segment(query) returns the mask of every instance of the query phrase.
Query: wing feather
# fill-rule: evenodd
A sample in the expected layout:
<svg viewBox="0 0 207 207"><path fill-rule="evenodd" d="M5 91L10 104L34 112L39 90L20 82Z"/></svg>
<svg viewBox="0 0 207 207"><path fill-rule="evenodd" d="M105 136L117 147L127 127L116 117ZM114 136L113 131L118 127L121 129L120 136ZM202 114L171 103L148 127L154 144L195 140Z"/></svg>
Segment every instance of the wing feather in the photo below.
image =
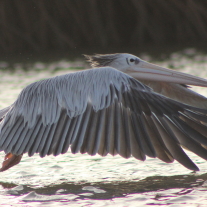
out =
<svg viewBox="0 0 207 207"><path fill-rule="evenodd" d="M21 127L22 129L23 121L24 121L22 117L18 117L16 120L16 121L13 127L8 129L8 131L6 131L4 135L5 137L5 139L3 143L2 142L2 147L3 149L7 149L9 144L11 143L12 145L16 140L14 139L13 141L12 139L16 134Z"/></svg>
<svg viewBox="0 0 207 207"><path fill-rule="evenodd" d="M207 146L207 138L197 131L189 126L190 125L185 124L187 123L177 118L174 117L170 119L174 120L172 121L175 122L178 127L187 134L198 142L206 146Z"/></svg>
<svg viewBox="0 0 207 207"><path fill-rule="evenodd" d="M25 135L26 136L21 136L21 140L16 140L18 141L15 145L12 151L13 154L17 154L18 155L23 153L24 151L25 153L25 149L31 137L34 132L35 131L37 130L39 125L40 125L40 115L37 119L37 121L33 128L29 129Z"/></svg>
<svg viewBox="0 0 207 207"><path fill-rule="evenodd" d="M115 104L113 104L106 110L107 116L107 121L105 131L106 136L105 137L105 142L104 147L105 145L105 151L104 155L107 155L109 153L112 155L116 155L117 153L117 151L115 147L115 116Z"/></svg>
<svg viewBox="0 0 207 207"><path fill-rule="evenodd" d="M11 109L12 105L10 106L9 106L5 108L0 110L0 121L1 121L8 111Z"/></svg>
<svg viewBox="0 0 207 207"><path fill-rule="evenodd" d="M40 153L40 157L45 157L49 152L50 146L51 148L51 143L52 143L55 132L57 127L59 123L60 122L55 122L57 123L52 124L50 128L50 130L46 138L44 145L43 144L42 142L42 147L39 149Z"/></svg>
<svg viewBox="0 0 207 207"><path fill-rule="evenodd" d="M89 155L95 155L98 151L100 146L101 138L101 134L103 133L102 131L104 126L103 122L104 124L105 118L105 109L102 110L97 112L98 117L95 132L94 134L90 134L91 136L91 138L92 142L88 142L88 151L87 151Z"/></svg>
<svg viewBox="0 0 207 207"><path fill-rule="evenodd" d="M37 137L39 132L41 129L42 127L43 129L43 125L41 121L36 122L38 123L34 129L31 136L27 138L29 138L29 139L27 144L25 148L24 147L24 151L20 151L20 154L24 153L29 152L30 149L35 141L36 137Z"/></svg>
<svg viewBox="0 0 207 207"><path fill-rule="evenodd" d="M74 145L73 144L76 139L78 139L77 134L78 136L78 133L81 129L80 128L83 115L82 113L81 116L80 114L77 118L77 121L75 122L74 129L72 133L70 133L69 138L71 145L71 152L74 153L80 152L78 151L81 149L77 148L74 148Z"/></svg>
<svg viewBox="0 0 207 207"><path fill-rule="evenodd" d="M199 143L194 140L189 136L181 131L169 118L165 117L164 118L164 119L166 123L170 128L173 132L179 141L181 145L185 147L187 149L193 152L204 159L207 159L207 150L200 145Z"/></svg>
<svg viewBox="0 0 207 207"><path fill-rule="evenodd" d="M99 68L94 70L89 70L65 75L34 83L25 88L11 107L1 110L0 113L3 118L0 123L0 149L8 153L13 153L17 155L28 152L31 157L34 153L39 153L41 157L52 154L57 156L61 153L66 153L71 146L71 153L81 152L93 155L97 153L103 156L109 154L114 155L118 154L126 158L133 156L138 159L145 160L146 156L157 157L166 162L172 162L174 158L183 165L192 170L198 170L194 163L190 160L181 147L182 146L192 151L207 160L206 150L203 145L207 146L207 126L203 122L207 123L207 110L186 105L170 99L154 92L148 87L125 74L112 68Z"/></svg>
<svg viewBox="0 0 207 207"><path fill-rule="evenodd" d="M72 142L72 140L71 142L73 136L73 132L75 131L76 124L78 121L79 117L75 117L73 118L72 118L70 126L70 130L68 131L64 145L61 153L63 154L67 152L69 147ZM49 153L48 154L49 156Z"/></svg>
<svg viewBox="0 0 207 207"><path fill-rule="evenodd" d="M56 145L56 146L53 151L53 155L56 156L60 154L61 154L66 138L67 134L70 129L70 127L71 119L66 115L65 121L63 122L65 122L62 130L62 133L59 139L57 144ZM41 152L41 148L39 151Z"/></svg>
<svg viewBox="0 0 207 207"><path fill-rule="evenodd" d="M4 143L3 148L5 148L5 152L7 153L11 152L12 148L12 146L14 146L17 141L18 140L12 139L14 135L20 137L24 127L23 122L23 118L21 118L18 122L18 123L15 128L12 129L14 130L11 130L7 137L5 142Z"/></svg>
<svg viewBox="0 0 207 207"><path fill-rule="evenodd" d="M96 137L95 136L96 129L99 116L100 112L96 112L92 110L90 116L89 123L87 125L87 129L86 129L84 142L82 146L82 147L78 144L78 150L75 150L77 153L80 148L81 147L81 153L85 153L88 152L88 154L90 150L89 150L91 146L93 148ZM74 145L72 143L72 151ZM78 140L77 140L76 143L80 141Z"/></svg>
<svg viewBox="0 0 207 207"><path fill-rule="evenodd" d="M182 114L178 117L183 121L189 126L195 130L200 133L204 136L207 137L207 133L206 126L202 124L199 122L197 122L191 118L186 116L187 115Z"/></svg>
<svg viewBox="0 0 207 207"><path fill-rule="evenodd" d="M110 127L109 121L110 122L108 114L108 108L107 108L103 111L105 112L104 115L104 119L102 125L102 133L100 133L100 142L98 150L98 154L102 156L106 156L108 153L108 151L106 145L107 132L107 128L111 128Z"/></svg>
<svg viewBox="0 0 207 207"><path fill-rule="evenodd" d="M180 144L176 143L174 139L171 138L173 137L171 136L167 133L171 132L172 136L172 133L173 132L169 131L167 132L165 128L163 128L163 127L159 121L163 119L162 118L158 119L160 120L158 121L157 117L152 116L152 118L162 138L165 145L172 155L176 160L187 168L193 170L198 170L197 166L193 163L183 150L179 145ZM169 128L167 129L169 130Z"/></svg>
<svg viewBox="0 0 207 207"><path fill-rule="evenodd" d="M118 104L118 100L116 100L115 103L115 146L114 146L116 150L122 157L126 157L130 156L128 152L128 156L127 153L127 147L125 143L125 129L124 127L122 109L119 103Z"/></svg>
<svg viewBox="0 0 207 207"><path fill-rule="evenodd" d="M133 118L134 114L131 114L130 119L130 125L129 123L130 131L130 138L131 150L132 156L139 160L140 160L144 161L146 158L145 153L143 151L142 147L140 143L139 136L136 132L137 132L136 129L137 125L135 123Z"/></svg>
<svg viewBox="0 0 207 207"><path fill-rule="evenodd" d="M156 156L161 160L167 163L170 163L174 161L173 157L170 153L169 151L166 147L156 126L153 121L151 117L152 116L145 115L144 118L145 125L149 135L150 139L155 150Z"/></svg>
<svg viewBox="0 0 207 207"><path fill-rule="evenodd" d="M53 153L53 151L56 147L59 142L59 141L61 138L65 125L67 117L66 111L64 110L63 109L60 115L59 120L56 126L52 141L50 144L50 147L48 153L51 154Z"/></svg>
<svg viewBox="0 0 207 207"><path fill-rule="evenodd" d="M92 106L90 105L89 104L84 115L82 119L81 125L81 129L78 134L77 137L79 138L75 140L73 144L72 142L72 147L75 149L73 150L78 152L80 150L81 153L85 153L82 150L84 140L86 139L87 133L86 134L87 127L90 123L89 121L91 113L92 113Z"/></svg>
<svg viewBox="0 0 207 207"><path fill-rule="evenodd" d="M40 145L41 140L45 132L49 131L49 127L47 126L48 127L44 127L42 124L42 126L38 132L38 134L35 138L35 140L30 147L28 151L28 155L31 156L33 156L37 150L39 145Z"/></svg>
<svg viewBox="0 0 207 207"><path fill-rule="evenodd" d="M52 126L53 125L48 125L45 130L44 133L43 133L38 146L35 151L35 153L40 153L42 150L45 144L49 133L50 133ZM39 137L39 134L38 135Z"/></svg>

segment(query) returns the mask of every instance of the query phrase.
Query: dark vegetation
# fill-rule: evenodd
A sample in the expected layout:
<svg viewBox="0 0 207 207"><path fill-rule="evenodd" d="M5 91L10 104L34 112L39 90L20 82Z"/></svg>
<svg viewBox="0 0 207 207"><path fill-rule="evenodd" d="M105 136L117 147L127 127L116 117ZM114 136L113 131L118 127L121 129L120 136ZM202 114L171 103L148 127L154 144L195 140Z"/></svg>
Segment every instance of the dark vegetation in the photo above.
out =
<svg viewBox="0 0 207 207"><path fill-rule="evenodd" d="M0 54L18 54L27 53L38 54L50 51L60 52L94 48L98 52L111 48L137 48L138 50L146 46L186 45L199 44L203 46L207 44L207 1L201 0L60 0L31 0L27 1L23 0L0 0Z"/></svg>

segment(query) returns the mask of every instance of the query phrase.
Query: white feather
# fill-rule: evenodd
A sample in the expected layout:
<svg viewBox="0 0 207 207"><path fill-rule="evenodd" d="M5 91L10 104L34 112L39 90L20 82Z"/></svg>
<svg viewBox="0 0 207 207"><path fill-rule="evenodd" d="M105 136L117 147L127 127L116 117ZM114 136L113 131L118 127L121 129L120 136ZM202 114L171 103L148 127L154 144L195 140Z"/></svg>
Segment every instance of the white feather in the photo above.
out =
<svg viewBox="0 0 207 207"><path fill-rule="evenodd" d="M42 121L44 125L49 125L57 122L60 115L61 108L65 108L67 111L67 113L70 118L75 117L83 113L85 110L88 102L90 102L95 112L106 107L102 102L102 98L106 98L108 96L110 88L110 84L113 84L118 91L120 91L123 84L126 85L125 90L127 90L128 79L131 78L125 74L120 72L115 69L108 67L104 67L94 70L90 70L73 73L68 74L33 83L23 89L15 103L13 104L13 108L9 111L6 118L9 118L11 126L19 115L24 117L24 123L28 125L31 128L35 123L37 115L42 115Z"/></svg>

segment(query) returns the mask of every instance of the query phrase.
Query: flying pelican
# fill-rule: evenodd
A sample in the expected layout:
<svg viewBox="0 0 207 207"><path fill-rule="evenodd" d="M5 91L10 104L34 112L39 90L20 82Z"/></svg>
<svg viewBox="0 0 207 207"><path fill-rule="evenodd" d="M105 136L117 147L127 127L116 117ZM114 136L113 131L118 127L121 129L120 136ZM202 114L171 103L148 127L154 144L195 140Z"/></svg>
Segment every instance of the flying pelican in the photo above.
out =
<svg viewBox="0 0 207 207"><path fill-rule="evenodd" d="M151 88L138 80L158 81L176 85L184 90L186 84L207 87L207 80L194 76L171 70L148 63L131 54L115 54L103 56L95 56L91 57L95 64L110 65L106 67L99 67L55 77L33 83L24 88L14 103L6 108L0 110L0 151L4 151L6 154L0 171L4 171L19 163L24 152L31 156L38 152L41 157L52 154L55 156L66 153L70 147L72 153L87 153L91 155L98 154L102 156L118 154L125 158L133 157L144 161L147 156L160 159L165 162L169 163L176 160L188 169L196 171L199 169L186 154L182 148L188 149L207 161L207 109L194 103L186 104L181 99L163 95L156 92Z"/></svg>

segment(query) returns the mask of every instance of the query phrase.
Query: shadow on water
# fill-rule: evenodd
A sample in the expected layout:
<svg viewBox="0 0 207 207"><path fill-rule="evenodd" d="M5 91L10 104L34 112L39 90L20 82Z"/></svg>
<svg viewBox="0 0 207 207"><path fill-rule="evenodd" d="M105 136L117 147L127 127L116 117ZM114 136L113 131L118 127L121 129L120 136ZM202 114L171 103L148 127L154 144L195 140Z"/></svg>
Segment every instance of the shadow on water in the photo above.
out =
<svg viewBox="0 0 207 207"><path fill-rule="evenodd" d="M5 195L16 196L22 196L28 194L21 200L26 201L40 201L38 200L44 201L44 196L65 195L74 195L73 199L83 199L90 196L90 199L110 199L120 197L124 197L130 194L157 191L159 191L177 188L182 189L179 193L187 194L192 191L193 188L198 187L205 187L204 183L207 179L207 172L206 174L198 175L193 174L191 175L162 176L155 176L146 178L142 180L125 181L119 182L118 181L109 183L105 182L85 183L86 182L72 183L63 183L56 185L50 185L42 187L34 187L25 185L21 186L16 185L11 183L0 182L2 188L1 192ZM159 197L159 193L155 197Z"/></svg>

